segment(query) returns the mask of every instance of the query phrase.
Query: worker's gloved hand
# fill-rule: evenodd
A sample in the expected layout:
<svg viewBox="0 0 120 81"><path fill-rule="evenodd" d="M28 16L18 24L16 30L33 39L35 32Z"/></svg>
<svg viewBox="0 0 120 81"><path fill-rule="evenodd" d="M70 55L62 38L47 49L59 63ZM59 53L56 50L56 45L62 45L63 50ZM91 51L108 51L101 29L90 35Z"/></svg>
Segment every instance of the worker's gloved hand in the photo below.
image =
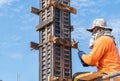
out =
<svg viewBox="0 0 120 81"><path fill-rule="evenodd" d="M86 67L90 66L89 65L85 63L82 59L82 55L87 53L83 52L85 51L79 51L78 54L79 57L83 66Z"/></svg>
<svg viewBox="0 0 120 81"><path fill-rule="evenodd" d="M83 51L78 51L78 55L80 59L84 53L85 55L85 52Z"/></svg>

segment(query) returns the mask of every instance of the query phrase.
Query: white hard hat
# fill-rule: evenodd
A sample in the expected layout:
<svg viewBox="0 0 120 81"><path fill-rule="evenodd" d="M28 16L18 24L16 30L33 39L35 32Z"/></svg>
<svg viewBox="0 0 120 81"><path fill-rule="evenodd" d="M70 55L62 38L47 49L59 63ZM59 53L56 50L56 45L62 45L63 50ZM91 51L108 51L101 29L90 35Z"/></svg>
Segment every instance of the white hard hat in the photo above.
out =
<svg viewBox="0 0 120 81"><path fill-rule="evenodd" d="M93 22L93 23L92 27L87 29L87 31L90 31L91 32L96 28L108 29L108 30L112 31L112 29L107 27L106 21L105 20L101 18L102 19L95 19Z"/></svg>

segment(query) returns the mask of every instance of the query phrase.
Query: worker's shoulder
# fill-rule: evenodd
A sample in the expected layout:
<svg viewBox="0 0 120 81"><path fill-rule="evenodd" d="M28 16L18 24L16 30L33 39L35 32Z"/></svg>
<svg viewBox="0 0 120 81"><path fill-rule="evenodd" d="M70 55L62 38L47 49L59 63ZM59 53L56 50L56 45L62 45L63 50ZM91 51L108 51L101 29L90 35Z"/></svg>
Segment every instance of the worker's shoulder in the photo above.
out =
<svg viewBox="0 0 120 81"><path fill-rule="evenodd" d="M97 41L107 41L105 42L113 41L112 37L108 36L103 36L99 37Z"/></svg>

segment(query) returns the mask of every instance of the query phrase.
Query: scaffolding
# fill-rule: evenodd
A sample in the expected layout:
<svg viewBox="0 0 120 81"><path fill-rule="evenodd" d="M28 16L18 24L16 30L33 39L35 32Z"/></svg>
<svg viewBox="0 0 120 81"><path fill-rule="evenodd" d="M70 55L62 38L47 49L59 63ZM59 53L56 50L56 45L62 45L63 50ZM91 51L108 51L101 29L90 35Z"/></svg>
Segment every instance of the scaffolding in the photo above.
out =
<svg viewBox="0 0 120 81"><path fill-rule="evenodd" d="M75 41L71 41L71 32L73 31L73 27L71 24L70 13L76 14L76 9L72 7L70 7L70 0L40 0L40 9L39 9L32 7L30 9L31 12L39 16L39 23L36 27L36 31L40 32L39 33L39 43L31 42L30 45L31 48L37 50L39 50L39 81L70 81L72 80L72 70L71 53L71 48L77 48L77 44ZM57 78L55 77L59 77L59 80Z"/></svg>

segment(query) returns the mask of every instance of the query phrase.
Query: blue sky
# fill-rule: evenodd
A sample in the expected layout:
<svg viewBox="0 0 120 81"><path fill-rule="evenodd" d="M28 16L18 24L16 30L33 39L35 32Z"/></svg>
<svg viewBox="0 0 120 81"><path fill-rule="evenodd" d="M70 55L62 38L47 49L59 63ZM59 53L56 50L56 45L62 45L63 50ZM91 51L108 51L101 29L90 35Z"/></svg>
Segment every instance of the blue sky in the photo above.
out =
<svg viewBox="0 0 120 81"><path fill-rule="evenodd" d="M30 51L29 44L30 41L33 41L38 42L38 32L35 31L35 26L39 23L38 16L34 15L29 12L29 8L32 6L39 8L39 0L29 0L31 1L25 0L0 0L0 48L0 78L4 81L17 81L17 75L20 77L20 81L38 81L38 51ZM77 15L71 14L71 24L74 25L74 31L72 32L72 36L75 40L80 42L79 44L79 48L87 53L91 52L90 51L88 45L89 43L90 33L86 31L86 27L87 28L92 26L92 21L97 18L105 18L109 27L113 28L113 33L112 33L116 38L116 42L118 47L120 48L120 42L119 44L120 38L120 28L119 30L120 22L120 9L119 11L120 5L120 0L71 0L71 6L75 7L77 10ZM95 67L84 68L81 64L77 55L77 50L73 49L72 52L73 69L73 73L81 71L96 71Z"/></svg>

